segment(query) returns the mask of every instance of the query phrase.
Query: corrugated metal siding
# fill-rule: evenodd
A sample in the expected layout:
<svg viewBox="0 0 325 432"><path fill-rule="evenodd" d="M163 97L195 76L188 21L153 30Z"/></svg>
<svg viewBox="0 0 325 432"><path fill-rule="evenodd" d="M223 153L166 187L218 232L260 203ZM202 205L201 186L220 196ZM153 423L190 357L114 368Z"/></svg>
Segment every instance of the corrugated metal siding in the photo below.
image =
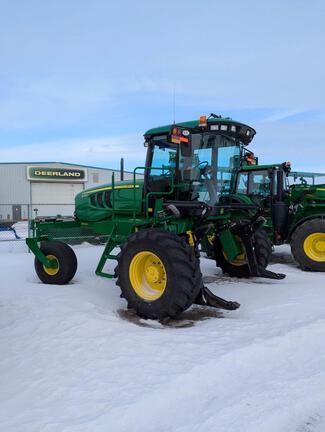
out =
<svg viewBox="0 0 325 432"><path fill-rule="evenodd" d="M26 165L20 164L12 164L8 165L4 164L5 165L0 165L0 204L28 204L30 195L30 185L27 176Z"/></svg>
<svg viewBox="0 0 325 432"><path fill-rule="evenodd" d="M74 211L74 201L75 195L83 190L83 185L79 183L68 183L46 182L32 182L32 210L37 209L37 216L47 216L59 214L65 216L73 215Z"/></svg>

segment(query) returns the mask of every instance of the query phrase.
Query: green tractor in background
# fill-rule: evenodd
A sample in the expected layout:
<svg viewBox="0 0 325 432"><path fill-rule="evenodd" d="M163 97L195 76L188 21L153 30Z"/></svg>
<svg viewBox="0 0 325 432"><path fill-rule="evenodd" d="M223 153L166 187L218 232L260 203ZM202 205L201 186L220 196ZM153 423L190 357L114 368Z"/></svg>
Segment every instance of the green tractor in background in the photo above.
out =
<svg viewBox="0 0 325 432"><path fill-rule="evenodd" d="M241 150L240 162L234 170L227 186L220 191L221 195L219 203L236 204L256 204L263 209L262 215L265 219L263 226L273 245L290 244L293 257L301 269L312 271L325 271L325 175L320 173L306 173L292 172L290 163L285 163L265 165L258 165L258 159L243 146ZM235 262L229 262L219 249L218 239L215 239L211 231L203 241L203 250L207 252L208 256L215 258L218 266L222 268L224 272L232 276L246 276L246 269ZM242 217L240 212L232 212L234 218ZM316 184L323 179L324 183Z"/></svg>
<svg viewBox="0 0 325 432"><path fill-rule="evenodd" d="M215 239L215 249L230 262L239 262L248 275L277 279L281 279L285 276L266 270L271 252L271 244L266 233L261 227L266 220L260 216L260 207L254 203L219 203L220 192L231 177L234 170L239 164L242 150L253 138L255 131L248 126L230 119L212 116L208 119L203 115L199 120L170 125L148 130L144 135L147 154L145 166L135 168L133 180L116 182L113 176L110 184L82 191L75 198L75 218L38 218L33 221L33 237L26 239L26 243L35 255L35 268L38 276L44 283L57 284L67 284L73 277L77 268L77 262L74 252L66 243L71 236L89 240L100 237L106 239L106 244L96 270L97 275L109 278L116 278L121 290L121 296L127 300L128 306L144 317L158 319L176 316L194 303L232 310L237 308L240 304L223 300L204 287L199 262L199 245L209 232L213 231ZM116 271L109 273L103 269L109 260L117 261ZM234 212L245 216L234 219ZM119 254L113 250L117 247L121 248Z"/></svg>

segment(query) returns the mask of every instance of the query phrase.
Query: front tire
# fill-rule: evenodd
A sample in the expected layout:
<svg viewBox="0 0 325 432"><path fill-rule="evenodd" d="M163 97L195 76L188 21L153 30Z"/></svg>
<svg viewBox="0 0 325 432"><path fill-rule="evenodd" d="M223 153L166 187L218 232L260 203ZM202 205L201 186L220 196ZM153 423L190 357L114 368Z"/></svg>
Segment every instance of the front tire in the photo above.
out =
<svg viewBox="0 0 325 432"><path fill-rule="evenodd" d="M40 280L44 283L62 285L69 283L76 273L77 267L77 258L72 248L65 243L58 241L41 242L42 243L40 248L44 255L50 259L56 261L58 267L54 268L47 267L40 262L36 257L34 262L35 270Z"/></svg>
<svg viewBox="0 0 325 432"><path fill-rule="evenodd" d="M313 219L305 222L301 225L297 227L292 236L291 241L291 251L294 258L302 270L325 272L325 219Z"/></svg>
<svg viewBox="0 0 325 432"><path fill-rule="evenodd" d="M202 276L199 264L199 260L196 256L194 248L189 246L184 239L172 233L154 229L149 229L133 233L121 247L117 269L117 284L121 290L121 296L125 298L129 307L135 310L138 315L146 318L159 319L176 316L191 306L203 287Z"/></svg>
<svg viewBox="0 0 325 432"><path fill-rule="evenodd" d="M222 269L223 273L227 274L232 277L244 278L248 278L251 276L243 243L239 236L238 240L242 248L242 253L233 261L229 261L222 248L222 243L216 238L215 245L215 251L216 265ZM263 229L258 229L254 234L255 252L256 254L257 264L264 269L268 265L272 251L272 245L266 233Z"/></svg>

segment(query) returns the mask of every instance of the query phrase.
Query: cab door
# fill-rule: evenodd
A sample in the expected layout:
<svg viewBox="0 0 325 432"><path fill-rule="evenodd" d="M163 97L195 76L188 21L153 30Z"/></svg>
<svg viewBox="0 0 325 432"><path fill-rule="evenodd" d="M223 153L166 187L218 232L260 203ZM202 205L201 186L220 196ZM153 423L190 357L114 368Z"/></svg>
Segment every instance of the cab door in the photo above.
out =
<svg viewBox="0 0 325 432"><path fill-rule="evenodd" d="M156 198L161 198L165 196L169 199L175 199L175 193L174 186L177 181L178 175L178 161L179 147L175 144L168 142L166 134L161 136L157 136L152 138L149 144L146 166L145 181L145 187L144 189L145 199L148 194L148 200L149 208L153 210Z"/></svg>

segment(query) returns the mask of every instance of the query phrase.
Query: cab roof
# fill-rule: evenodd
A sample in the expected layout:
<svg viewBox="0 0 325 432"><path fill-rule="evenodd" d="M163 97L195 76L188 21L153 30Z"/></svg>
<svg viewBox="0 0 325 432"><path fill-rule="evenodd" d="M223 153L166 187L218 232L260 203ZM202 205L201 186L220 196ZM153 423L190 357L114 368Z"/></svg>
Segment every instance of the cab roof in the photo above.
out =
<svg viewBox="0 0 325 432"><path fill-rule="evenodd" d="M163 134L169 133L174 125L175 126L186 129L190 129L204 132L209 131L212 125L228 125L228 132L220 130L221 133L225 133L231 136L238 136L245 144L249 144L252 140L256 132L253 128L245 124L236 121L228 117L215 116L207 118L207 126L205 127L200 126L199 119L161 126L149 129L145 132L144 137L149 140L151 137ZM231 126L235 127L237 132L232 132L230 128ZM213 131L217 133L219 131L215 130Z"/></svg>

